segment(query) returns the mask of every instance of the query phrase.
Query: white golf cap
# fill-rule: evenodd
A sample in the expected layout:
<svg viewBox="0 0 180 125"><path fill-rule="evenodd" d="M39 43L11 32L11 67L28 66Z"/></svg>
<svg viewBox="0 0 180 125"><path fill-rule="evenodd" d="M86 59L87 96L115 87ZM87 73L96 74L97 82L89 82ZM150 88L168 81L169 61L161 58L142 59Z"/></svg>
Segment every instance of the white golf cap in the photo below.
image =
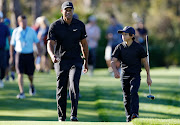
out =
<svg viewBox="0 0 180 125"><path fill-rule="evenodd" d="M0 10L0 18L3 18L3 14Z"/></svg>

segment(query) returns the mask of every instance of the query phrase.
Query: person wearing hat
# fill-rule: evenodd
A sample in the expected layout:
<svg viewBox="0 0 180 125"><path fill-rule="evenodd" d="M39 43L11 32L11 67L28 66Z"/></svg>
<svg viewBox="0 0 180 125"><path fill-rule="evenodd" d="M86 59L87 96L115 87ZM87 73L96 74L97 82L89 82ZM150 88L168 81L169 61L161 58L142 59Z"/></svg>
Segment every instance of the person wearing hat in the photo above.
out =
<svg viewBox="0 0 180 125"><path fill-rule="evenodd" d="M2 81L5 76L6 64L6 53L5 49L6 45L6 38L8 38L9 42L11 38L10 36L10 32L8 26L5 25L3 21L3 14L0 10L0 58L1 56L0 63L0 88L3 88L4 86L4 85L3 81Z"/></svg>
<svg viewBox="0 0 180 125"><path fill-rule="evenodd" d="M150 75L150 69L147 60L146 56L147 56L143 47L138 43L134 41L135 39L135 31L133 27L127 26L122 30L118 30L118 33L122 34L122 36L123 42L117 45L112 55L112 59L111 64L114 74L115 79L116 78L120 78L121 77L122 87L124 100L124 104L126 115L126 121L129 122L132 120L132 119L140 117L138 116L139 106L139 101L138 90L140 86L140 82L141 78L140 74L141 70L141 61L144 65L145 69L147 73L147 84L151 86L152 82ZM120 74L117 69L115 63L118 61L120 61L121 65L121 76Z"/></svg>
<svg viewBox="0 0 180 125"><path fill-rule="evenodd" d="M72 3L68 1L67 1L62 4L61 9L62 17L51 24L48 33L47 39L48 41L47 46L48 52L54 65L55 71L56 72L57 84L56 97L57 101L58 119L60 121L64 121L66 120L66 116L67 94L67 86L69 81L69 93L71 101L71 113L70 120L73 121L78 121L77 114L78 105L79 93L79 81L80 81L82 66L84 62L84 72L85 74L88 70L88 45L86 39L87 36L84 23L74 18L73 17L74 8Z"/></svg>

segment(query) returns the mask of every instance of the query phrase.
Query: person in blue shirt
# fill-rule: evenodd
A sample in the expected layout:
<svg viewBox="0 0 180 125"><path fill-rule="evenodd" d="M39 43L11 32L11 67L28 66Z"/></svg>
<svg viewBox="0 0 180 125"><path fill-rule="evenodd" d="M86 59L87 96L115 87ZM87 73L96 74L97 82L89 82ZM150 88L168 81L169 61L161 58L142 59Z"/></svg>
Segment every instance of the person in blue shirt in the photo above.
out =
<svg viewBox="0 0 180 125"><path fill-rule="evenodd" d="M4 85L3 81L2 81L5 76L6 62L6 53L5 49L6 43L6 38L8 37L9 42L10 40L10 33L8 28L3 22L3 14L0 10L0 58L1 56L0 63L0 88L3 88L4 86Z"/></svg>
<svg viewBox="0 0 180 125"><path fill-rule="evenodd" d="M106 33L107 34L106 37L108 41L107 45L105 49L105 58L108 69L109 72L112 73L111 62L111 55L114 50L116 46L117 45L122 42L121 34L120 36L117 32L117 30L122 29L123 29L123 25L118 22L115 16L116 15L111 14L113 15L110 15L110 25L109 25L107 30ZM116 65L120 64L118 63L118 61Z"/></svg>
<svg viewBox="0 0 180 125"><path fill-rule="evenodd" d="M9 69L11 71L10 74L10 75L13 81L14 79L15 81L15 63L13 60L13 66L10 67L9 64L9 59L10 57L9 52L10 40L9 42L8 38L6 38L6 45L5 49L6 53L6 65L5 80L8 81L9 79ZM4 24L8 26L10 33L11 37L12 36L13 28L11 28L11 23L10 19L6 18L4 18ZM14 54L15 56L15 51Z"/></svg>
<svg viewBox="0 0 180 125"><path fill-rule="evenodd" d="M18 83L20 92L17 96L18 99L22 99L26 97L25 96L23 86L23 74L27 74L30 81L29 94L33 96L36 93L35 88L33 82L33 76L35 68L34 62L33 49L33 45L34 43L37 44L38 49L39 47L39 43L38 45L39 40L38 40L36 32L31 28L27 26L27 21L26 16L22 15L21 14L18 18L18 21L19 27L15 28L13 32L10 44L10 64L12 64L13 60L13 53L15 48L16 54L15 59L15 63L16 71L18 75Z"/></svg>

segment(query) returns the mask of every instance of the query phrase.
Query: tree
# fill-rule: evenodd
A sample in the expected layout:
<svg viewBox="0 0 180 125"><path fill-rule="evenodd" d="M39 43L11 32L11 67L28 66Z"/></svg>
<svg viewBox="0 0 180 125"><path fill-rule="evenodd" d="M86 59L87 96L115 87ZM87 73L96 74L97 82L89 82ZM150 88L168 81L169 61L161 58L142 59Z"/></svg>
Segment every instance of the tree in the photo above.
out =
<svg viewBox="0 0 180 125"><path fill-rule="evenodd" d="M33 0L32 3L32 16L34 21L37 17L41 16L42 12L41 5L41 0Z"/></svg>
<svg viewBox="0 0 180 125"><path fill-rule="evenodd" d="M18 16L22 14L22 12L20 2L19 0L10 0L10 6L11 18L12 26L14 27L18 26L17 19Z"/></svg>
<svg viewBox="0 0 180 125"><path fill-rule="evenodd" d="M7 0L0 0L0 11L3 12L4 17L6 17L7 9L7 5L6 7L7 3Z"/></svg>

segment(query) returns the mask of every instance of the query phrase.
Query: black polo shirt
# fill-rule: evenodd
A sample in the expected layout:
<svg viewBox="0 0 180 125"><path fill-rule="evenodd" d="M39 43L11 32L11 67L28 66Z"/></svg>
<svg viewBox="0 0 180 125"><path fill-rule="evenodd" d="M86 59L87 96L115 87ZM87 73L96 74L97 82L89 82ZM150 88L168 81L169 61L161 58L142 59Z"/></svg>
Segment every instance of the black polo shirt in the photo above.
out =
<svg viewBox="0 0 180 125"><path fill-rule="evenodd" d="M62 17L50 25L50 27L48 33L47 40L53 40L57 43L55 47L55 55L61 59L59 60L68 60L77 62L82 61L81 54L81 52L80 41L87 37L84 23L77 19L73 18L71 23L69 26L63 19L63 17Z"/></svg>
<svg viewBox="0 0 180 125"><path fill-rule="evenodd" d="M131 45L129 46L124 42L121 43L117 45L112 55L112 57L114 57L118 59L119 61L120 59L121 64L121 68L123 72L127 73L138 74L141 72L141 59L146 57L148 55L145 52L144 48L138 43L134 41L133 41Z"/></svg>

